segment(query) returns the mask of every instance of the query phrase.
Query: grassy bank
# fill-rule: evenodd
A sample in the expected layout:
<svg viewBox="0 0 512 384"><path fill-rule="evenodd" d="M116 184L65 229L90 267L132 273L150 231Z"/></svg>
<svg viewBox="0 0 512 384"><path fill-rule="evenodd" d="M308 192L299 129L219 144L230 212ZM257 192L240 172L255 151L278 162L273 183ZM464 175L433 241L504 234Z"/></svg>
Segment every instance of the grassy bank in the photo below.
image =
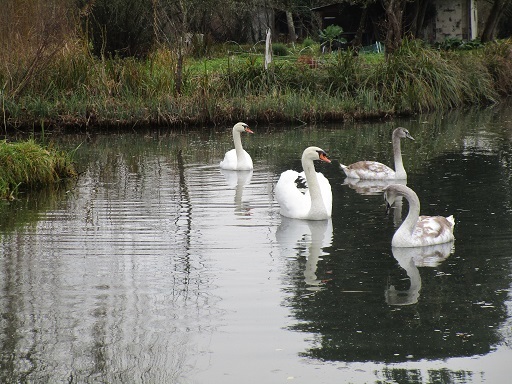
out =
<svg viewBox="0 0 512 384"><path fill-rule="evenodd" d="M400 51L386 61L381 53L355 56L348 51L318 56L317 50L304 47L289 47L286 56L276 57L267 72L263 67L262 55L253 49L229 51L207 59L185 58L181 88L177 86L175 73L177 58L170 50L158 49L145 60L95 58L80 40L67 42L58 49L31 55L17 54L16 60L5 60L0 67L0 119L3 129L49 127L166 126L228 124L240 120L265 123L338 121L400 115L479 104L492 103L512 93L512 40L493 42L472 51L444 51L425 46L420 41L405 41Z"/></svg>
<svg viewBox="0 0 512 384"><path fill-rule="evenodd" d="M0 141L0 199L11 198L15 197L19 190L27 189L51 184L55 184L65 179L75 177L76 173L71 163L69 155L50 148L45 148L32 140L28 140L17 143L9 143L5 141Z"/></svg>

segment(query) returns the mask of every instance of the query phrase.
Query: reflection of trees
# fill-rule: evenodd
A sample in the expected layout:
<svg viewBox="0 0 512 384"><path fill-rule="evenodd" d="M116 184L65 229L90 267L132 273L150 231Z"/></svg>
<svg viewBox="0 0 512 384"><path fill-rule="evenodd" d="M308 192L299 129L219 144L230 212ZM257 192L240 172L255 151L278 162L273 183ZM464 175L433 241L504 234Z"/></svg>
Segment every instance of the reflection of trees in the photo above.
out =
<svg viewBox="0 0 512 384"><path fill-rule="evenodd" d="M0 239L0 316L0 348L1 382L52 382L66 378L72 381L130 382L136 377L148 382L178 382L190 367L186 363L195 349L190 339L191 330L208 332L208 316L215 315L214 298L209 294L210 278L204 271L201 253L191 254L190 245L194 232L185 153L181 154L160 144L142 145L140 137L131 135L132 148L126 136L117 144L98 137L83 145L77 160L82 173L73 196L62 203L62 198L33 197L26 200L27 216L18 215L18 220L34 219L32 226L16 224L10 233L4 233Z"/></svg>

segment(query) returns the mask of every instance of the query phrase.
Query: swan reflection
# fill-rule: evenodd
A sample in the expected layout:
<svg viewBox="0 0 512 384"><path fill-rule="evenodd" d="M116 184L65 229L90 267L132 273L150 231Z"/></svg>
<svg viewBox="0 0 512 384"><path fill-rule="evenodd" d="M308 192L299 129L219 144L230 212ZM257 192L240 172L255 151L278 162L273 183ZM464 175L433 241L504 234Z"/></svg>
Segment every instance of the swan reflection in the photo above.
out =
<svg viewBox="0 0 512 384"><path fill-rule="evenodd" d="M392 180L394 179L386 180L369 180L349 178L347 177L342 185L347 185L358 193L362 195L379 195L383 193L384 188L392 184L401 184L406 185L406 180Z"/></svg>
<svg viewBox="0 0 512 384"><path fill-rule="evenodd" d="M355 190L358 194L368 196L373 196L382 195L384 189L388 186L392 184L397 184L406 185L406 180L367 180L350 178L346 177L343 185L348 185L351 189ZM403 207L402 196L396 199L393 208L393 217L395 226L399 226L402 221L402 205Z"/></svg>
<svg viewBox="0 0 512 384"><path fill-rule="evenodd" d="M276 238L281 250L282 254L287 257L291 255L302 256L306 256L306 263L304 273L304 278L308 290L313 291L321 290L322 281L317 278L317 265L322 256L328 254L322 249L331 246L333 232L331 219L318 221L291 219L286 217L282 217L281 223L277 229L276 234Z"/></svg>
<svg viewBox="0 0 512 384"><path fill-rule="evenodd" d="M243 171L237 171L222 169L219 170L225 178L227 183L228 187L235 189L234 204L235 202L235 213L242 215L249 215L251 209L248 203L244 204L242 200L243 196L243 192L245 185L250 182L253 174L253 170Z"/></svg>
<svg viewBox="0 0 512 384"><path fill-rule="evenodd" d="M420 295L421 285L421 279L418 267L435 267L448 258L454 249L454 242L447 243L424 247L416 247L412 248L402 247L392 247L392 252L394 257L398 262L401 268L405 270L410 280L410 287L406 290L397 290L394 285L389 284L385 292L386 303L390 305L400 306L413 304L417 303Z"/></svg>

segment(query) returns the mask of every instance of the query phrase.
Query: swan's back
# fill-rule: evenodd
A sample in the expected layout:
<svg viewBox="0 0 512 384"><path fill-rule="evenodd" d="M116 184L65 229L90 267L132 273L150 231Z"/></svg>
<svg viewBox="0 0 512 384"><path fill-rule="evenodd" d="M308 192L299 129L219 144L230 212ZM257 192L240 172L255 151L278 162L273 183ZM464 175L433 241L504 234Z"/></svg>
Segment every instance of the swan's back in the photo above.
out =
<svg viewBox="0 0 512 384"><path fill-rule="evenodd" d="M253 170L253 162L251 157L244 149L242 157L239 162L236 152L236 149L232 149L225 153L224 159L220 163L220 168L227 170Z"/></svg>
<svg viewBox="0 0 512 384"><path fill-rule="evenodd" d="M355 179L377 180L394 179L395 177L395 171L389 167L379 162L373 161L360 161L347 166L340 163L341 170L343 170L347 177Z"/></svg>

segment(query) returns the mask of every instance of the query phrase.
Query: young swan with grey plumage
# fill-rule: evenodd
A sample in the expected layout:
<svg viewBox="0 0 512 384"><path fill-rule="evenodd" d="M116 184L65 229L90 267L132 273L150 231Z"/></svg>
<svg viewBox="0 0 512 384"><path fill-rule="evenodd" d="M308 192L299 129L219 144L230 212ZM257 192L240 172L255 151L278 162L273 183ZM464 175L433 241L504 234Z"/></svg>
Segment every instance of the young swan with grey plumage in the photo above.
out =
<svg viewBox="0 0 512 384"><path fill-rule="evenodd" d="M453 241L454 237L453 233L455 222L453 216L446 217L438 216L420 216L420 202L416 193L410 188L404 185L392 184L384 189L384 198L387 203L387 210L394 203L397 197L402 196L408 200L409 206L409 210L406 218L402 223L393 236L391 245L394 247L419 247L445 243Z"/></svg>
<svg viewBox="0 0 512 384"><path fill-rule="evenodd" d="M348 178L375 180L388 180L390 179L403 180L407 179L407 174L403 165L400 142L402 138L407 138L414 141L414 139L406 128L398 127L392 132L392 141L394 157L395 170L379 162L373 161L360 161L347 166L342 164L339 165Z"/></svg>

